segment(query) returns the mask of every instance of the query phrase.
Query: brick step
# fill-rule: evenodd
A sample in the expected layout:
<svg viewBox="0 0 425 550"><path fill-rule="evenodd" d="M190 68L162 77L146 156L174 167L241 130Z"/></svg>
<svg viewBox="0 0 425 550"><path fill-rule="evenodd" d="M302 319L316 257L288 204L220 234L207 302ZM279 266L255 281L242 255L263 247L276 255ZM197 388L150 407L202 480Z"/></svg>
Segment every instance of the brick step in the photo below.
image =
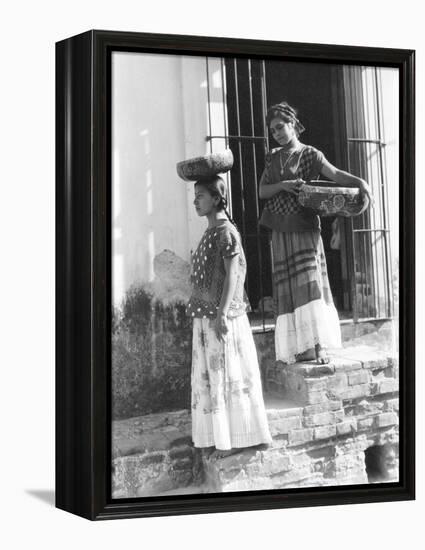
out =
<svg viewBox="0 0 425 550"><path fill-rule="evenodd" d="M194 470L196 462L195 457L195 451L192 446L190 414L188 410L151 414L112 422L112 492L114 498L128 498L146 496L151 496L189 486L198 478Z"/></svg>
<svg viewBox="0 0 425 550"><path fill-rule="evenodd" d="M362 423L356 418L349 432L335 430L335 424L313 429L305 429L289 431L289 438L276 436L271 446L266 449L260 448L246 449L239 453L217 460L204 453L202 457L202 467L204 474L204 487L209 487L210 492L223 492L308 487L334 485L361 484L368 483L366 464L366 451L371 447L388 447L394 450L396 458L392 470L385 473L384 480L398 481L398 418L395 412L379 414L381 422L374 420L371 425Z"/></svg>
<svg viewBox="0 0 425 550"><path fill-rule="evenodd" d="M367 483L365 464L365 450L372 446L396 445L398 441L398 365L395 359L383 353L357 347L334 352L329 365L318 365L313 362L296 363L288 366L278 362L267 375L266 409L273 443L269 448L252 448L219 460L214 460L207 452L194 449L191 440L191 423L189 410L155 414L113 422L113 498L126 498L183 492L214 492L363 483Z"/></svg>
<svg viewBox="0 0 425 550"><path fill-rule="evenodd" d="M203 467L205 478L204 486L209 487L211 492L222 492L260 490L330 485L368 483L364 460L364 454L360 448L352 449L349 455L342 458L336 455L336 446L329 444L314 448L291 451L284 447L271 447L267 450L251 449L217 460L204 456L203 461Z"/></svg>
<svg viewBox="0 0 425 550"><path fill-rule="evenodd" d="M348 401L349 400L398 392L398 361L393 357L365 346L331 351L330 355L331 359L328 365L318 365L313 361L301 362L288 365L278 361L269 367L265 375L265 382L267 391L291 400L300 405L310 405L324 403L334 400Z"/></svg>

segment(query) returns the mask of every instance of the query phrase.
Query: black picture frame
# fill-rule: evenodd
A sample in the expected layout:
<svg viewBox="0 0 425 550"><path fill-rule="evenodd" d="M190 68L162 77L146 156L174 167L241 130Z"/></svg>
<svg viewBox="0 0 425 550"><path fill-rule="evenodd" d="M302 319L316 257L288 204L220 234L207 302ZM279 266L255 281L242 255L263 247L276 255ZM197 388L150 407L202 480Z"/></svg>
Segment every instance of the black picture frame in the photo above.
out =
<svg viewBox="0 0 425 550"><path fill-rule="evenodd" d="M415 144L414 51L410 50L280 42L207 37L100 31L93 30L56 43L56 394L56 507L92 520L343 504L406 500L415 499L415 340L415 286L414 276L415 226L414 211ZM110 92L109 88L111 51L124 51L301 60L322 63L362 64L398 68L400 77L400 331L400 479L398 483L219 494L205 494L113 500L109 497L111 464L110 443L110 247L111 233L110 212Z"/></svg>

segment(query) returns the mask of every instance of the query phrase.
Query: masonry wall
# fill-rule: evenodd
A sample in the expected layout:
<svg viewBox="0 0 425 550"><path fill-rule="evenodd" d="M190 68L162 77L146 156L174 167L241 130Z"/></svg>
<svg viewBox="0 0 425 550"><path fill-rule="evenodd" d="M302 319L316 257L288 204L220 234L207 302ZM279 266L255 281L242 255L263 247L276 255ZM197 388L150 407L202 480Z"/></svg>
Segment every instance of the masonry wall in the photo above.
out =
<svg viewBox="0 0 425 550"><path fill-rule="evenodd" d="M114 469L113 484L116 495L123 496L152 495L172 490L184 492L189 485L192 492L221 492L319 486L360 484L398 480L399 405L398 394L398 362L385 354L357 348L347 348L327 365L320 366L313 363L299 363L289 366L278 363L266 373L269 394L281 399L276 406L268 406L267 415L274 443L268 448L253 448L217 461L206 452L195 450L191 443L190 410L150 415L114 423Z"/></svg>
<svg viewBox="0 0 425 550"><path fill-rule="evenodd" d="M170 251L165 251L154 258L153 266L155 275L152 282L132 286L126 293L119 308L114 310L112 330L112 416L114 420L133 417L145 414L182 409L190 407L190 374L192 347L192 336L191 321L186 315L186 304L190 290L189 285L189 265Z"/></svg>

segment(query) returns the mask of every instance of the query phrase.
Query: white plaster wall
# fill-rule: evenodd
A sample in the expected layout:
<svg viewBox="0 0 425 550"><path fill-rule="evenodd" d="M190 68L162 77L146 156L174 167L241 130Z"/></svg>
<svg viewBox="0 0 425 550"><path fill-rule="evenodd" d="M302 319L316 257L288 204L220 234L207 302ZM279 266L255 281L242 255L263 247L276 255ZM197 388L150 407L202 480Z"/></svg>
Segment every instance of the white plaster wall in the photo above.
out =
<svg viewBox="0 0 425 550"><path fill-rule="evenodd" d="M221 67L221 58L200 58L186 56L182 58L182 87L184 100L182 106L184 125L184 158L190 158L226 149L226 140L220 139L206 140L206 136L221 136L227 134L227 113L224 98L224 79ZM206 226L205 219L199 217L193 207L194 189L193 183L186 183L187 213L189 250L195 249ZM230 182L229 175L226 175L228 188L230 191Z"/></svg>
<svg viewBox="0 0 425 550"><path fill-rule="evenodd" d="M208 80L206 57L114 52L112 60L112 248L113 301L116 306L120 303L125 292L131 285L155 280L154 258L164 250L169 250L188 262L190 252L196 245L205 227L205 219L199 219L193 207L193 184L181 181L176 172L176 162L210 152L211 146L206 137L211 131L209 121L211 116L213 132L224 134L224 113L223 109L220 64L220 59L208 59ZM214 143L213 151L225 147L221 140ZM212 101L212 110L208 110L208 93Z"/></svg>

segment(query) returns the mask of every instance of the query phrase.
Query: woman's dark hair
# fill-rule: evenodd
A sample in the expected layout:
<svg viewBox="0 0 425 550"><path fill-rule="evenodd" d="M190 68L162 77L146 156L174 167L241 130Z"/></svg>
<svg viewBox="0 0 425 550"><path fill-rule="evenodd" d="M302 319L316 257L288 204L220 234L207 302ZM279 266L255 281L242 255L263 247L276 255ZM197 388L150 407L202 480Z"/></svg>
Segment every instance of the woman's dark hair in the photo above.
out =
<svg viewBox="0 0 425 550"><path fill-rule="evenodd" d="M274 105L273 105L268 109L266 117L266 123L268 127L270 127L271 121L275 118L280 118L286 122L291 122L294 124L294 128L297 135L298 136L305 130L304 126L300 122L297 117L297 110L285 101Z"/></svg>
<svg viewBox="0 0 425 550"><path fill-rule="evenodd" d="M230 215L227 208L228 204L227 193L227 189L226 185L224 181L221 177L216 175L216 176L207 177L199 179L195 182L195 186L198 185L202 186L212 197L218 197L219 201L217 205L217 211L224 211L227 217L232 224L237 228L236 224Z"/></svg>

